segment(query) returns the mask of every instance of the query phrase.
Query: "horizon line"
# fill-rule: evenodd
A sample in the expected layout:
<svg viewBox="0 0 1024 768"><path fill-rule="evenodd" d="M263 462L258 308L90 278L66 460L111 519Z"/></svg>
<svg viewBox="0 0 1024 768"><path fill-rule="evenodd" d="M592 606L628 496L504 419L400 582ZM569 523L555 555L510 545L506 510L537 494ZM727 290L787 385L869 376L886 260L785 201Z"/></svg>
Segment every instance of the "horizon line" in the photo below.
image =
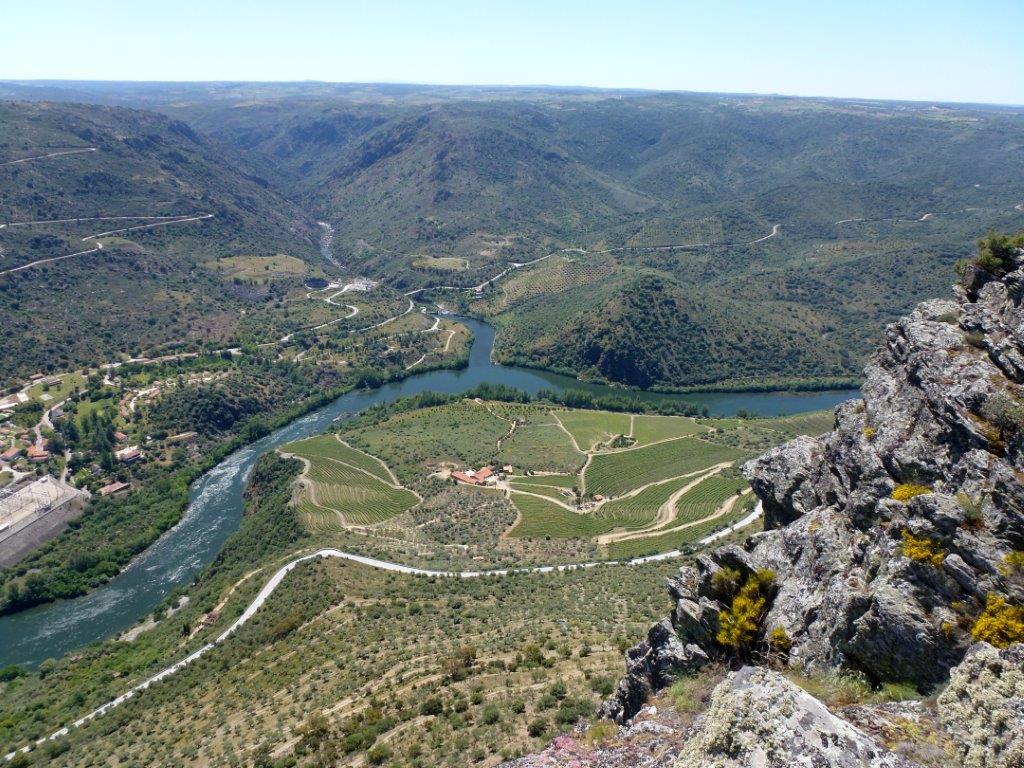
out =
<svg viewBox="0 0 1024 768"><path fill-rule="evenodd" d="M92 84L173 85L301 85L311 84L330 86L403 86L418 88L493 89L516 90L530 89L549 90L589 91L609 93L650 94L672 94L847 101L862 101L882 103L950 105L1013 108L1024 108L1024 103L975 101L951 99L891 98L867 96L848 96L775 92L696 90L681 88L666 89L637 86L607 86L530 83L465 83L422 82L399 80L328 80L312 78L298 80L226 79L179 80L159 79L34 78L0 77L0 83L19 85L36 84Z"/></svg>

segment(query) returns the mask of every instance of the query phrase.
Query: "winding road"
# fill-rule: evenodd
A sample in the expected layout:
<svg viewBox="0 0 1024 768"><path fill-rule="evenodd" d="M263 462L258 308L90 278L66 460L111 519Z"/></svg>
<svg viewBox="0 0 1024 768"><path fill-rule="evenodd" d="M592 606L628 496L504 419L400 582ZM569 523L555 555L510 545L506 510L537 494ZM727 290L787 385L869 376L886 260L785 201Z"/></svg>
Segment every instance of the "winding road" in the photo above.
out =
<svg viewBox="0 0 1024 768"><path fill-rule="evenodd" d="M543 261L557 255L568 253L576 253L582 255L599 255L627 251L645 251L686 250L716 246L724 247L746 245L752 245L766 241L778 235L780 230L780 224L773 224L769 234L751 241L735 242L674 244L655 246L624 246L599 250L588 250L576 247L561 249L538 258L525 262L515 262L491 278L471 287L446 285L438 286L428 286L409 291L404 294L407 298L429 290L455 290L480 293L487 285L494 283L511 272Z"/></svg>
<svg viewBox="0 0 1024 768"><path fill-rule="evenodd" d="M525 568L464 571L443 571L427 569L372 558L331 548L326 548L293 559L278 569L237 619L211 642L204 645L189 655L134 686L124 693L46 737L5 755L6 760L12 760L17 754L30 752L33 748L67 735L72 728L78 728L103 715L153 685L179 672L228 639L252 618L292 570L302 563L321 558L337 558L384 571L419 577L466 579L493 577L500 578L515 575L543 574L590 569L599 566L632 566L678 558L683 554L679 549L660 554L620 561L594 561L581 563ZM752 513L742 520L726 529L699 541L700 545L709 544L752 523L763 514L760 500Z"/></svg>
<svg viewBox="0 0 1024 768"><path fill-rule="evenodd" d="M0 224L0 229L47 224L72 223L84 221L139 220L157 220L152 223L117 229L89 235L82 238L82 242L97 241L94 248L56 257L37 260L21 266L1 271L0 276L11 274L45 264L52 263L101 251L104 245L96 239L116 234L169 225L203 220L212 218L214 214L198 214L194 215L170 216L126 216L96 217L77 219L42 220L23 222L9 222Z"/></svg>

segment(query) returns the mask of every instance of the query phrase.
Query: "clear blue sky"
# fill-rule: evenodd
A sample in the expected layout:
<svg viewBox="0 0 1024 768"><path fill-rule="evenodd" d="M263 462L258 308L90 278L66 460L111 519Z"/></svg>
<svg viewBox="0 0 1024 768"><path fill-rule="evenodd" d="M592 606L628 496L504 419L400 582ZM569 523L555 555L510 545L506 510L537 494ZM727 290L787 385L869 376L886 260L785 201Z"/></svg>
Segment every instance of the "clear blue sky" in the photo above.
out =
<svg viewBox="0 0 1024 768"><path fill-rule="evenodd" d="M1024 0L887 0L664 1L522 0L499 2L456 0L236 0L131 0L9 0L3 3L0 78L128 79L133 80L301 80L503 84L542 84L988 102L1024 104Z"/></svg>

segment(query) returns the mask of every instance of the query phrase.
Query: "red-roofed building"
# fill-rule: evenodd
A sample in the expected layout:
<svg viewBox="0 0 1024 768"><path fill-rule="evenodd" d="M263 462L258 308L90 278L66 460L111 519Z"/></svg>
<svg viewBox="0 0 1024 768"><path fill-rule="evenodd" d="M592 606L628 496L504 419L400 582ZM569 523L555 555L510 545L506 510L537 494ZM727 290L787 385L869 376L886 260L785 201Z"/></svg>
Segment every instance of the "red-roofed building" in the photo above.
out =
<svg viewBox="0 0 1024 768"><path fill-rule="evenodd" d="M129 487L129 483L119 482L114 482L100 488L98 492L100 496L107 496L119 493Z"/></svg>
<svg viewBox="0 0 1024 768"><path fill-rule="evenodd" d="M46 461L50 458L50 453L47 451L35 446L28 447L27 455L28 459L33 462L40 463Z"/></svg>
<svg viewBox="0 0 1024 768"><path fill-rule="evenodd" d="M21 455L22 451L19 447L13 446L0 454L0 460L8 462L12 461Z"/></svg>

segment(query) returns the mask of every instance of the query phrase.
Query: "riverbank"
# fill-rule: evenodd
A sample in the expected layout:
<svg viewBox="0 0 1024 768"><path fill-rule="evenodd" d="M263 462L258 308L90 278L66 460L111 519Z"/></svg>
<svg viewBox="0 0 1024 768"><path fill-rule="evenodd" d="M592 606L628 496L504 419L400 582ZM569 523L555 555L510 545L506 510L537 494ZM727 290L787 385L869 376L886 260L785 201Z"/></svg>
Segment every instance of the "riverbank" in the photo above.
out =
<svg viewBox="0 0 1024 768"><path fill-rule="evenodd" d="M511 387L535 395L541 391L575 389L576 381L529 370L499 366L489 360L495 331L479 321L463 319L474 335L467 366L459 370L417 371L372 390L351 390L332 400L332 392L321 396L324 406L304 409L305 414L228 454L193 483L189 491L189 503L182 518L110 581L81 597L47 604L0 618L0 666L10 663L35 664L46 658L57 657L95 641L118 634L146 616L173 591L191 582L197 573L216 558L228 536L236 530L242 518L244 483L260 454L284 444L325 431L335 419L351 416L373 405L427 392L459 393L487 384ZM742 410L763 415L791 414L828 408L857 395L856 390L809 394L768 393L650 396L692 402L716 415L731 416ZM602 392L618 393L603 387Z"/></svg>

